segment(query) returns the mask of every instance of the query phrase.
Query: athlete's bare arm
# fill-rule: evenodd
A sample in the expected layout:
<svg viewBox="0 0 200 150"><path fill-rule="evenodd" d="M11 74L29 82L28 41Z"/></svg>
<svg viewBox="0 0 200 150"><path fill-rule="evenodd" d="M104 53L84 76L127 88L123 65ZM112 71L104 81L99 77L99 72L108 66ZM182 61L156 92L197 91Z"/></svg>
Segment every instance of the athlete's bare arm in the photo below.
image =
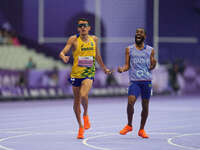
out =
<svg viewBox="0 0 200 150"><path fill-rule="evenodd" d="M60 57L63 61L63 62L67 63L69 60L70 56L65 56L70 50L74 44L75 40L76 40L76 36L74 35L70 37L69 38L66 45L60 53L59 55Z"/></svg>
<svg viewBox="0 0 200 150"><path fill-rule="evenodd" d="M150 70L153 70L156 66L157 62L155 58L155 53L154 49L153 49L150 56L150 64L151 62L150 66Z"/></svg>
<svg viewBox="0 0 200 150"><path fill-rule="evenodd" d="M126 48L125 55L125 65L122 67L118 67L118 72L120 73L128 71L130 67L130 54L129 56L130 51L129 48L130 47Z"/></svg>
<svg viewBox="0 0 200 150"><path fill-rule="evenodd" d="M106 74L110 74L111 72L104 64L101 56L100 53L98 46L98 38L96 36L92 36L95 42L96 46L96 59L98 63L103 70Z"/></svg>

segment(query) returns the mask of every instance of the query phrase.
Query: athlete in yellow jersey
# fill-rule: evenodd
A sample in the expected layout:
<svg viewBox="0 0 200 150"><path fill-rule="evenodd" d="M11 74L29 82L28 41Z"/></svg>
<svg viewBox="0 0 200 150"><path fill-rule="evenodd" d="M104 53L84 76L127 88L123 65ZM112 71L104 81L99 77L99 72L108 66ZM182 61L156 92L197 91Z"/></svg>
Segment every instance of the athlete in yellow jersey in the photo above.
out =
<svg viewBox="0 0 200 150"><path fill-rule="evenodd" d="M60 53L60 57L66 64L69 60L69 56L65 56L70 50L72 47L72 52L74 60L71 72L71 76L70 81L72 85L74 97L74 107L73 105L74 110L79 126L79 130L77 138L80 139L84 138L84 129L88 129L90 128L90 124L88 114L88 94L92 86L93 81L95 73L95 60L97 61L100 66L104 71L106 74L110 74L111 72L104 64L101 57L98 47L98 38L95 36L91 36L90 37L89 32L91 28L87 19L82 18L78 20L78 30L79 34L71 36L68 40L66 45L64 48ZM84 110L83 117L84 123L84 127L81 120L81 111L80 104L81 102Z"/></svg>
<svg viewBox="0 0 200 150"><path fill-rule="evenodd" d="M81 35L77 35L77 47L73 53L74 61L71 74L71 78L94 78L95 72L95 63L96 49L96 45L94 40L93 37L88 35L88 39L87 42L82 41L82 40L80 36Z"/></svg>

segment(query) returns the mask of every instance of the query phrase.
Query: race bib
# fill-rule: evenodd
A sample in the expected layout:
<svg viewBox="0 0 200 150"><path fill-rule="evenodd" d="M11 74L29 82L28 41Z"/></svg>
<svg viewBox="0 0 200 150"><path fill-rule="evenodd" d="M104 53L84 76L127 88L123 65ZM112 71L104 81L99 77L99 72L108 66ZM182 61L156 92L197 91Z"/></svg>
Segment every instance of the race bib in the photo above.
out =
<svg viewBox="0 0 200 150"><path fill-rule="evenodd" d="M83 67L92 67L93 65L93 56L79 56L78 59L78 66Z"/></svg>

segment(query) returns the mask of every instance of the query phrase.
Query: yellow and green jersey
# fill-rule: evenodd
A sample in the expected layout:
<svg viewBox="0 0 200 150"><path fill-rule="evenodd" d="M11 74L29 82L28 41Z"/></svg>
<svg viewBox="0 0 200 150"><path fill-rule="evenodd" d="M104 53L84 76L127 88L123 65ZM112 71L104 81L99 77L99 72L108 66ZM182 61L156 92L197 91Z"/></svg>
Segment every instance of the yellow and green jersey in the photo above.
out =
<svg viewBox="0 0 200 150"><path fill-rule="evenodd" d="M77 37L77 47L73 52L73 56L74 60L71 73L71 78L85 78L89 77L90 78L95 76L95 63L96 49L96 45L94 40L90 35L88 42L83 42L80 37Z"/></svg>

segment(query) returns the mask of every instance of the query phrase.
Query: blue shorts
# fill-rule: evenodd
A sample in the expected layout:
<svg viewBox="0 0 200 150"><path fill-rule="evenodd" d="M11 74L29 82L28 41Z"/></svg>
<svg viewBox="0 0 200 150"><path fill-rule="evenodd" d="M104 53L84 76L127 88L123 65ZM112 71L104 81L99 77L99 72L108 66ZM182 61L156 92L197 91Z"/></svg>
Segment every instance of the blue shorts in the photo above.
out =
<svg viewBox="0 0 200 150"><path fill-rule="evenodd" d="M68 80L72 85L73 86L77 87L81 86L82 81L86 79L89 79L94 80L94 77L89 77L85 78L69 78Z"/></svg>
<svg viewBox="0 0 200 150"><path fill-rule="evenodd" d="M150 99L151 94L152 90L152 82L150 81L131 81L131 83L128 89L128 93L129 97L130 95L134 95L137 99L140 94L141 94L142 99Z"/></svg>

